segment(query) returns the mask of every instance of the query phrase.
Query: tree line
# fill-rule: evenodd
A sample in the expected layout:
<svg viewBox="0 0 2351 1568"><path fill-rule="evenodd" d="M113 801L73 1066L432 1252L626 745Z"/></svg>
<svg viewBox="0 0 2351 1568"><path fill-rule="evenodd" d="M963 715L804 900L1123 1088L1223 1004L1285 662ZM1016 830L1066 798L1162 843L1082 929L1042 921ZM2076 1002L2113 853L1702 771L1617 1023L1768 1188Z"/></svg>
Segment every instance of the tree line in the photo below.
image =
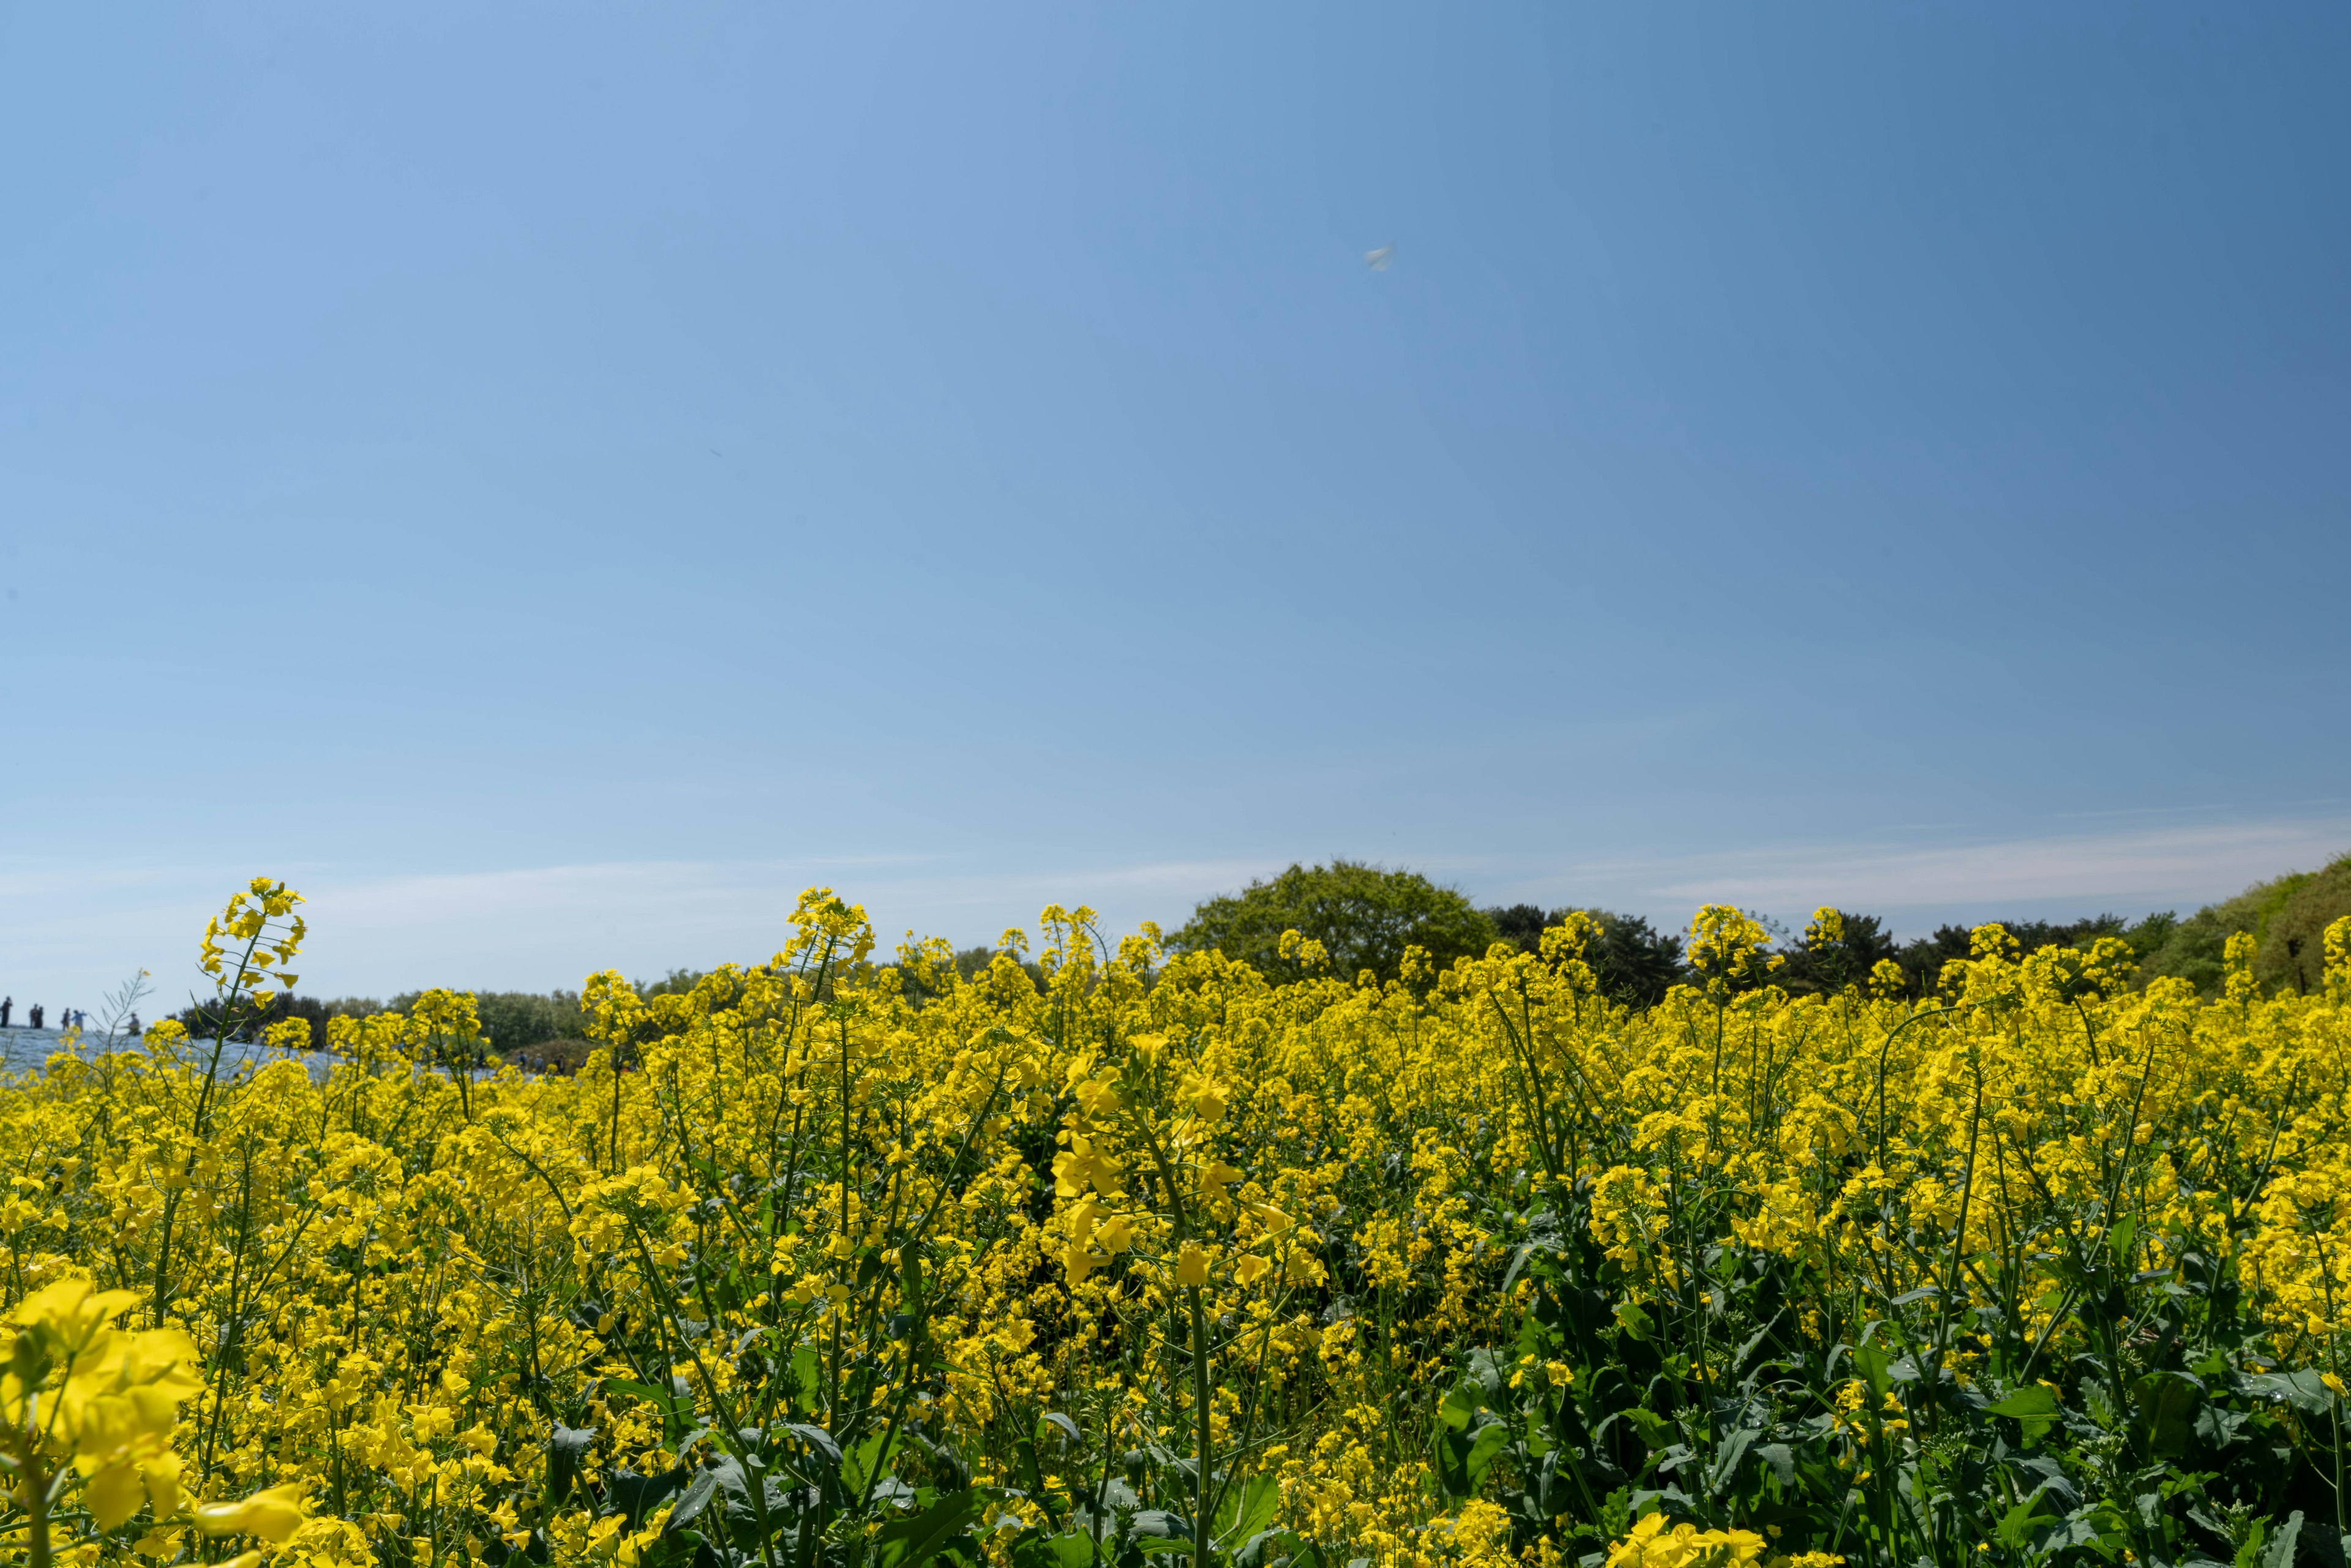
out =
<svg viewBox="0 0 2351 1568"><path fill-rule="evenodd" d="M1692 979L1679 934L1656 929L1646 917L1590 906L1478 906L1466 894L1414 873L1340 859L1324 865L1299 865L1203 904L1169 941L1179 951L1219 950L1282 980L1302 973L1301 958L1282 952L1282 934L1291 928L1320 944L1332 970L1349 977L1367 969L1383 980L1397 976L1406 945L1422 947L1440 967L1459 956L1481 955L1498 940L1534 952L1543 930L1581 911L1598 927L1584 954L1604 995L1625 1005L1653 1006L1676 984ZM2051 946L2079 947L2108 936L2130 946L2142 978L2178 975L2209 993L2220 986L2226 939L2241 931L2258 938L2255 977L2268 989L2306 992L2321 978L2322 934L2328 922L2351 912L2351 853L2315 872L2289 873L2185 917L2170 910L2133 920L2108 913L2066 922L2016 918L2000 922L2028 953ZM1908 995L1932 994L1947 962L1970 956L1970 925L1943 925L1926 936L1898 941L1878 915L1840 910L1841 932L1792 937L1777 922L1760 916L1777 934L1782 967L1761 980L1795 994L1832 992L1868 977L1881 961L1897 965Z"/></svg>
<svg viewBox="0 0 2351 1568"><path fill-rule="evenodd" d="M1679 934L1657 929L1646 917L1590 906L1479 906L1468 894L1414 873L1338 858L1326 864L1299 865L1202 903L1167 941L1176 952L1220 951L1281 982L1306 973L1306 959L1283 950L1283 935L1292 929L1319 945L1328 971L1351 978L1367 970L1383 982L1398 977L1406 946L1420 946L1439 967L1484 953L1498 940L1534 952L1543 930L1581 911L1597 926L1584 954L1604 995L1625 1005L1646 1008L1691 977ZM2129 921L2110 913L2068 922L2020 919L2001 922L2027 954L2047 946L2083 946L2104 936L2126 941L2139 962L2139 976L2177 975L2210 993L2221 984L2225 942L2233 933L2252 933L2260 943L2253 974L2266 989L2306 992L2321 978L2321 934L2331 920L2351 912L2351 853L2314 872L2289 873L2185 917L2168 910ZM1969 956L1970 926L1945 924L1928 936L1899 942L1876 915L1842 910L1842 931L1833 937L1792 936L1774 922L1782 965L1763 980L1794 994L1831 992L1869 977L1881 960L1898 966L1907 993L1922 998L1936 990L1944 963ZM476 1015L493 1049L531 1066L567 1069L584 1060L586 1029L576 990L476 992ZM418 992L389 998L279 996L225 1020L195 1005L177 1016L193 1036L256 1038L268 1025L293 1017L310 1021L314 1049L324 1049L329 1018L409 1011ZM704 972L679 968L635 988L646 997L691 991ZM998 950L977 945L956 953L956 968L967 980L992 963ZM1043 983L1034 963L1023 962L1033 981Z"/></svg>

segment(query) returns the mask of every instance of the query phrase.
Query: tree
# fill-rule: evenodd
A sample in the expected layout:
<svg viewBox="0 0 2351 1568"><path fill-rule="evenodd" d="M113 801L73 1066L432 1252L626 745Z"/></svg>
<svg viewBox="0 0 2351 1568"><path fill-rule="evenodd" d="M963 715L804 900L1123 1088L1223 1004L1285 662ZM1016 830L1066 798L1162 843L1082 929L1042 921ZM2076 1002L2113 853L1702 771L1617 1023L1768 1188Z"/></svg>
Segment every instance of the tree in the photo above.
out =
<svg viewBox="0 0 2351 1568"><path fill-rule="evenodd" d="M1498 939L1510 943L1524 953L1539 952L1541 933L1568 912L1561 911L1548 915L1540 906L1520 904L1507 907L1489 907L1483 912L1495 929Z"/></svg>
<svg viewBox="0 0 2351 1568"><path fill-rule="evenodd" d="M1396 978L1406 946L1425 947L1441 967L1459 956L1481 955L1497 937L1492 922L1457 890L1438 885L1418 873L1337 859L1324 866L1292 865L1271 880L1253 881L1238 894L1211 898L1198 905L1190 920L1168 938L1171 949L1180 952L1220 951L1278 981L1296 978L1301 967L1280 955L1281 935L1293 928L1326 949L1332 972L1349 979L1367 968L1383 980Z"/></svg>
<svg viewBox="0 0 2351 1568"><path fill-rule="evenodd" d="M1584 912L1600 925L1600 940L1586 945L1585 961L1593 970L1600 990L1610 1001L1637 1008L1651 1007L1663 1000L1669 988L1686 978L1681 936L1655 930L1645 917L1596 909Z"/></svg>
<svg viewBox="0 0 2351 1568"><path fill-rule="evenodd" d="M1804 937L1783 951L1784 964L1768 978L1793 995L1840 993L1846 986L1867 981L1876 962L1896 958L1900 946L1878 917L1839 911L1840 933L1833 938L1821 937L1818 925L1809 928Z"/></svg>
<svg viewBox="0 0 2351 1568"><path fill-rule="evenodd" d="M1685 977L1680 937L1656 932L1646 918L1593 908L1580 911L1598 925L1598 936L1587 942L1583 956L1604 996L1610 1001L1640 1008L1656 1005L1674 985ZM1499 937L1528 952L1538 952L1542 930L1561 924L1577 910L1563 907L1546 914L1536 906L1524 904L1484 912Z"/></svg>
<svg viewBox="0 0 2351 1568"><path fill-rule="evenodd" d="M2322 986L2324 974L2324 932L2334 920L2351 914L2351 855L2345 855L2311 875L2283 899L2262 933L2253 969L2255 977L2277 991L2292 990L2304 994Z"/></svg>
<svg viewBox="0 0 2351 1568"><path fill-rule="evenodd" d="M2139 923L2128 924L2118 915L2104 914L2063 923L2036 920L1997 921L2016 943L2018 954L2028 956L2048 946L2086 949L2098 938L2111 936L2125 940L2142 959L2163 943L2177 923L2172 914L2151 914ZM1893 956L1904 970L1911 994L1922 997L1933 994L1939 984L1942 967L1949 961L1971 957L1971 925L1947 925L1938 927L1931 936L1914 939Z"/></svg>
<svg viewBox="0 0 2351 1568"><path fill-rule="evenodd" d="M2218 989L2223 978L2225 944L2229 936L2247 932L2258 940L2253 975L2268 989L2305 991L2317 985L2323 967L2323 932L2327 922L2351 912L2351 855L2344 855L2316 872L2293 873L2253 885L2236 896L2175 922L2142 965L2142 976L2167 975L2187 978L2206 993Z"/></svg>
<svg viewBox="0 0 2351 1568"><path fill-rule="evenodd" d="M576 992L559 990L551 993L484 992L475 996L476 1015L483 1031L502 1055L551 1041L584 1039L585 1024Z"/></svg>

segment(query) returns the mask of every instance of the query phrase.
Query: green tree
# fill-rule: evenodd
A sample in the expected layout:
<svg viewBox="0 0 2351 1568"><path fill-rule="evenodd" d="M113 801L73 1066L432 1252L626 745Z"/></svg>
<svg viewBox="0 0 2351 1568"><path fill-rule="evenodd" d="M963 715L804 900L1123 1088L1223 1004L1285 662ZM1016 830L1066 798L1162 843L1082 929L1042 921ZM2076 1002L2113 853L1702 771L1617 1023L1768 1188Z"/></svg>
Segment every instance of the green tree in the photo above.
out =
<svg viewBox="0 0 2351 1568"><path fill-rule="evenodd" d="M2306 993L2321 985L2324 974L2324 932L2334 920L2351 915L2351 854L2346 854L2308 877L2283 900L2262 933L2254 967L2255 977L2275 989Z"/></svg>
<svg viewBox="0 0 2351 1568"><path fill-rule="evenodd" d="M1819 940L1809 928L1804 936L1783 950L1784 965L1768 978L1793 995L1840 993L1846 986L1867 981L1876 962L1896 957L1900 946L1878 916L1839 911L1842 931L1834 940Z"/></svg>
<svg viewBox="0 0 2351 1568"><path fill-rule="evenodd" d="M1497 937L1493 923L1459 891L1437 884L1418 873L1335 858L1329 865L1292 865L1272 879L1252 882L1238 894L1209 899L1197 906L1191 919L1168 938L1171 948L1187 953L1216 949L1280 981L1297 977L1299 967L1280 956L1280 937L1292 928L1326 948L1332 973L1350 978L1367 968L1384 980L1396 977L1406 946L1423 946L1441 967L1460 956L1481 955Z"/></svg>
<svg viewBox="0 0 2351 1568"><path fill-rule="evenodd" d="M2346 854L2316 872L2294 873L2250 887L2233 898L2205 907L2175 925L2142 965L2142 976L2168 975L2188 978L2205 993L2218 989L2223 977L2223 949L2230 935L2252 934L2258 945L2253 974L2268 989L2307 990L2318 983L2323 963L2323 931L2330 920L2351 913L2351 854Z"/></svg>
<svg viewBox="0 0 2351 1568"><path fill-rule="evenodd" d="M2109 913L2063 923L2017 919L1998 921L2016 943L2020 953L2028 955L2050 946L2087 949L2097 938L2110 936L2125 939L2141 957L2163 940L2176 917L2168 913L2152 914L2135 925ZM1931 936L1914 939L1893 956L1904 970L1911 994L1924 997L1936 992L1946 962L1970 957L1972 925L1947 925L1938 927Z"/></svg>
<svg viewBox="0 0 2351 1568"><path fill-rule="evenodd" d="M1680 936L1656 931L1646 918L1595 908L1580 910L1599 927L1599 936L1587 943L1583 955L1602 994L1611 1001L1641 1009L1656 1005L1675 984L1686 978ZM1561 924L1577 909L1568 906L1546 913L1532 904L1520 904L1485 911L1499 937L1528 952L1539 951L1541 930Z"/></svg>
<svg viewBox="0 0 2351 1568"><path fill-rule="evenodd" d="M494 1049L503 1054L553 1040L583 1039L586 1029L576 991L560 990L547 994L484 992L475 994L476 1016Z"/></svg>

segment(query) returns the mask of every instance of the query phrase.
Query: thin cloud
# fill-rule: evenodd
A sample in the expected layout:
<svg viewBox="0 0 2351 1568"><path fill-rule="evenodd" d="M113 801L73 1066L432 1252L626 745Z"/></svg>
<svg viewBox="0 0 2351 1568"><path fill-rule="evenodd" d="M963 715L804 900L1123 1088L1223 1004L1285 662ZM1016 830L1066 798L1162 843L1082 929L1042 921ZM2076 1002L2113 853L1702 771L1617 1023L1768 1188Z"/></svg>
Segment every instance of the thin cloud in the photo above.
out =
<svg viewBox="0 0 2351 1568"><path fill-rule="evenodd" d="M1046 903L1093 905L1113 932L1180 922L1197 901L1278 870L1290 857L1183 859L1019 871L980 857L887 854L813 856L749 862L684 860L600 862L444 873L358 876L317 864L282 870L306 894L312 935L301 967L307 993L384 995L426 984L535 989L576 985L588 971L611 966L636 977L768 956L788 938L788 916L803 887L824 884L865 905L882 936L943 935L958 943L989 941L1009 925L1030 929ZM1698 903L1730 902L1791 918L1823 904L1887 915L1906 934L1940 923L2032 914L2194 907L2291 869L2313 868L2351 846L2351 816L2228 822L2117 823L2112 829L1959 842L1907 834L1872 843L1792 843L1695 855L1525 861L1390 852L1378 858L1455 881L1483 903L1592 904L1630 910L1677 927ZM193 980L194 943L204 919L249 873L193 866L59 870L21 861L0 865L0 946L11 970L0 982L20 1000L85 1006L136 967L154 970L160 993L175 997Z"/></svg>
<svg viewBox="0 0 2351 1568"><path fill-rule="evenodd" d="M2291 869L2314 867L2351 847L2351 818L2158 827L1927 846L1899 843L1782 845L1700 856L1591 862L1566 867L1541 883L1563 896L1626 903L1643 910L1687 909L1704 902L1730 902L1762 910L1802 912L1822 904L1892 915L1931 911L1956 916L1966 911L2029 904L2194 907Z"/></svg>

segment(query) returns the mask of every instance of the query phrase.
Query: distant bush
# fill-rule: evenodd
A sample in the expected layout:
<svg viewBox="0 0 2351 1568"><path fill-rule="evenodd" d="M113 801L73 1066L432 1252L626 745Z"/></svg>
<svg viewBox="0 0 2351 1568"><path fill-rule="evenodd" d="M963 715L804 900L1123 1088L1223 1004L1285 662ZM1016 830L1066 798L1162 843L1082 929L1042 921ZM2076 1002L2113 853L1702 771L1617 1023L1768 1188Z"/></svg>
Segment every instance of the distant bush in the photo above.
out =
<svg viewBox="0 0 2351 1568"><path fill-rule="evenodd" d="M338 1016L360 1016L382 1009L372 998L340 998L331 1001L278 992L268 1003L257 1005L244 998L225 1010L219 1003L199 1003L171 1016L195 1039L226 1038L246 1042L259 1039L266 1027L290 1018L300 1018L310 1023L312 1050L325 1050L328 1019Z"/></svg>
<svg viewBox="0 0 2351 1568"><path fill-rule="evenodd" d="M1599 937L1587 943L1583 955L1603 994L1611 1001L1635 1008L1647 1008L1661 1000L1673 985L1686 977L1682 963L1682 942L1678 936L1656 932L1646 918L1594 908L1579 911L1599 925ZM1561 908L1546 913L1536 905L1523 904L1484 911L1499 938L1528 953L1539 951L1541 930L1562 923L1577 909Z"/></svg>
<svg viewBox="0 0 2351 1568"><path fill-rule="evenodd" d="M1270 880L1253 882L1238 894L1207 900L1166 944L1176 953L1218 950L1279 981L1295 979L1304 972L1300 962L1281 956L1281 937L1290 929L1322 945L1332 974L1349 979L1368 969L1383 980L1397 977L1406 946L1424 947L1441 968L1458 957L1480 956L1498 938L1492 921L1458 891L1436 884L1421 874L1335 859L1327 865L1293 865Z"/></svg>
<svg viewBox="0 0 2351 1568"><path fill-rule="evenodd" d="M2142 963L2142 975L2170 975L2189 979L2206 994L2219 989L2223 977L2223 949L2230 935L2251 933L2259 944L2252 975L2269 990L2305 994L2317 985L2321 972L2322 934L2329 921L2351 913L2351 854L2345 854L2316 872L2293 873L2252 886L2230 900L2203 908L2177 925Z"/></svg>

